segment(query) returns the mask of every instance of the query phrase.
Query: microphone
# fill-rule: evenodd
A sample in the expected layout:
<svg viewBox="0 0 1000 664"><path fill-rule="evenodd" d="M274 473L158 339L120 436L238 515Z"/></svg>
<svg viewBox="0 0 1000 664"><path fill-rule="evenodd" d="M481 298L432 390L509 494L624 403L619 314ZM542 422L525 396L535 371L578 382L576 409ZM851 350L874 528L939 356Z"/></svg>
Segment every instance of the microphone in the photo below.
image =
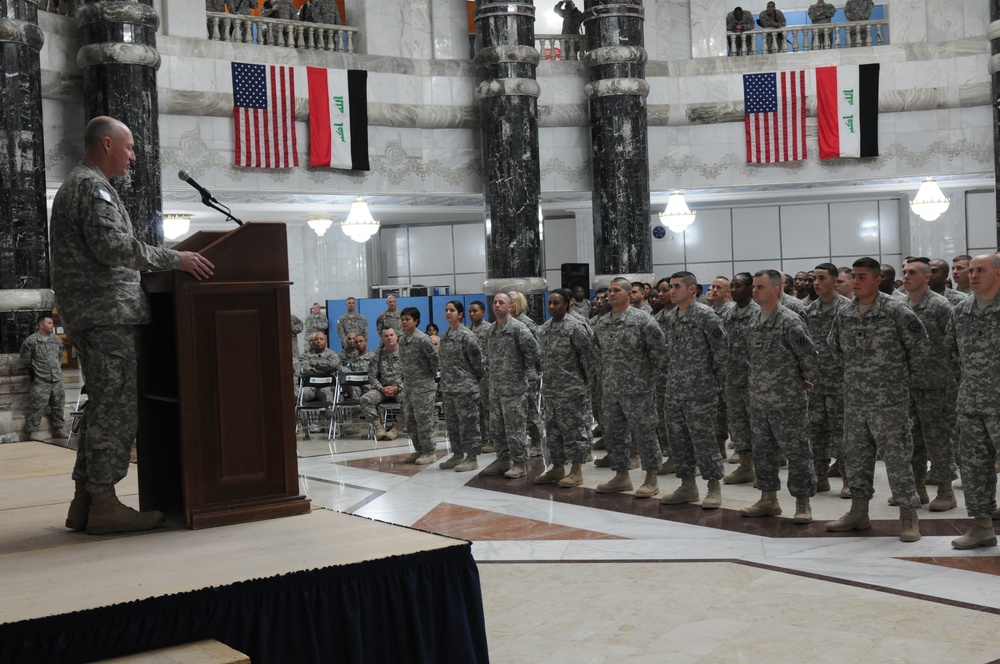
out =
<svg viewBox="0 0 1000 664"><path fill-rule="evenodd" d="M196 189L201 195L204 200L209 200L217 203L218 202L210 192L195 181L187 171L182 169L178 173L179 179L186 182Z"/></svg>

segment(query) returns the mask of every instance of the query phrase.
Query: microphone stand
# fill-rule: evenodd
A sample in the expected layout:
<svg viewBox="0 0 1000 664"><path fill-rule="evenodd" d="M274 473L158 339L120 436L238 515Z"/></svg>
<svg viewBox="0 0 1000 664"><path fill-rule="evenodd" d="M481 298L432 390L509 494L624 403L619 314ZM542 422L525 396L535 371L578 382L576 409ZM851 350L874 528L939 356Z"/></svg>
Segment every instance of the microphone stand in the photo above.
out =
<svg viewBox="0 0 1000 664"><path fill-rule="evenodd" d="M212 200L207 196L203 196L201 201L204 205L222 213L229 219L235 222L239 226L243 225L242 221L231 214L230 208Z"/></svg>

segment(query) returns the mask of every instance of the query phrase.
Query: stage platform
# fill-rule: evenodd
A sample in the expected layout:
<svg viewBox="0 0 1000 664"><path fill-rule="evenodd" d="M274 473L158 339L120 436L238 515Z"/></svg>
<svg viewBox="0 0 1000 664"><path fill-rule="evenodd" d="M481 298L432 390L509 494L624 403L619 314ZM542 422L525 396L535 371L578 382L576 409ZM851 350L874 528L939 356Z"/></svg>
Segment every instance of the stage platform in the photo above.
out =
<svg viewBox="0 0 1000 664"><path fill-rule="evenodd" d="M467 542L322 509L300 516L195 531L183 528L179 514L161 529L141 534L96 537L70 531L62 525L73 488L69 478L75 452L41 443L0 444L0 598L0 662L87 662L212 638L249 655L253 664L327 662L488 662L479 576ZM137 507L133 472L118 490L122 501Z"/></svg>

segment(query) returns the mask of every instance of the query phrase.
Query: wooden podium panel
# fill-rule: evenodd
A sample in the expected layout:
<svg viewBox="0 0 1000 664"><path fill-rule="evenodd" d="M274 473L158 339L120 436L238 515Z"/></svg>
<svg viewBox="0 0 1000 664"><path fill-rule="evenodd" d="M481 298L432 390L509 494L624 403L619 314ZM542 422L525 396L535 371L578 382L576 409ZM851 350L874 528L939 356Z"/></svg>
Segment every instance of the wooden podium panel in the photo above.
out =
<svg viewBox="0 0 1000 664"><path fill-rule="evenodd" d="M150 272L142 277L153 310L153 322L142 334L139 374L140 412L138 441L140 508L183 512L186 524L193 529L309 512L309 501L299 494L298 485L291 356L288 350L290 327L286 234L284 223L246 224L228 233L198 233L174 248L199 252L215 265L213 277L203 281L178 271Z"/></svg>

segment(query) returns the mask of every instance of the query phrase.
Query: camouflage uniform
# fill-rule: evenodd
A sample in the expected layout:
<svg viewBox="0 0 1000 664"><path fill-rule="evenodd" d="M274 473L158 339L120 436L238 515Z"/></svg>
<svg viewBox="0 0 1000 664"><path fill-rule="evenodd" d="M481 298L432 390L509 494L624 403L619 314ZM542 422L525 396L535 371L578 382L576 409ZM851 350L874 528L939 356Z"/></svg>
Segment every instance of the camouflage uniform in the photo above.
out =
<svg viewBox="0 0 1000 664"><path fill-rule="evenodd" d="M307 20L310 22L334 25L339 25L341 22L339 9L333 0L309 0L308 5L308 16Z"/></svg>
<svg viewBox="0 0 1000 664"><path fill-rule="evenodd" d="M386 351L384 347L380 347L374 354L368 368L369 382L371 389L362 396L359 411L362 416L370 422L378 420L377 406L385 400L389 399L402 404L404 391L403 377L398 349L391 352ZM380 392L382 387L398 386L400 390L392 397L387 397Z"/></svg>
<svg viewBox="0 0 1000 664"><path fill-rule="evenodd" d="M539 334L543 374L546 378L543 387L545 406L546 439L551 463L561 467L569 462L585 463L590 449L590 422L591 412L589 379L596 367L598 355L588 324L575 317L567 316L558 323L550 319L541 326Z"/></svg>
<svg viewBox="0 0 1000 664"><path fill-rule="evenodd" d="M342 376L346 373L368 373L369 367L375 356L374 352L366 350L364 354L359 354L356 349L352 349L353 352L345 358L346 350L341 352L340 357L340 372ZM360 399L363 394L370 390L370 385L366 384L360 385L356 384L346 385L346 394L351 399Z"/></svg>
<svg viewBox="0 0 1000 664"><path fill-rule="evenodd" d="M718 405L714 422L715 434L717 442L724 445L729 436L729 429L727 407L724 392L724 384L720 382L719 391ZM709 305L716 313L720 318L724 320L728 312L736 308L735 301L729 300L720 305Z"/></svg>
<svg viewBox="0 0 1000 664"><path fill-rule="evenodd" d="M751 454L751 412L749 400L748 351L747 341L749 328L756 323L761 309L756 303L752 301L741 310L736 306L729 310L723 321L729 343L726 367L724 393L727 404L727 418L730 436L737 454Z"/></svg>
<svg viewBox="0 0 1000 664"><path fill-rule="evenodd" d="M962 480L968 516L974 518L989 518L996 509L996 489L997 477L995 467L1000 440L1000 403L997 398L1000 388L1000 294L984 309L980 310L976 296L971 296L954 308L952 320L947 333L947 343L954 363L960 375L957 400L958 424L962 466Z"/></svg>
<svg viewBox="0 0 1000 664"><path fill-rule="evenodd" d="M490 425L489 421L490 407L489 376L489 367L487 359L486 342L492 324L484 319L479 325L470 327L471 331L475 334L482 352L484 373L479 385L479 410L480 434L483 439L490 440Z"/></svg>
<svg viewBox="0 0 1000 664"><path fill-rule="evenodd" d="M402 337L403 333L400 310L397 309L395 312L389 312L388 309L380 313L376 320L376 329L380 338L384 329L391 327L396 330L397 336Z"/></svg>
<svg viewBox="0 0 1000 664"><path fill-rule="evenodd" d="M749 390L752 434L752 451L758 489L762 491L776 491L780 489L779 468L779 452L788 459L788 491L796 499L815 495L817 482L808 435L809 420L807 395L803 381L811 381L815 370L815 350L803 319L779 304L765 320L762 311L747 333Z"/></svg>
<svg viewBox="0 0 1000 664"><path fill-rule="evenodd" d="M844 428L845 468L853 498L869 500L874 496L873 478L876 452L880 452L885 462L892 495L901 507L920 509L920 500L917 494L911 465L913 444L908 415L909 393L912 373L920 366L922 355L927 352L927 335L919 319L905 304L880 292L867 312L862 315L858 299L851 301L840 310L831 328L829 343L835 359L844 368Z"/></svg>
<svg viewBox="0 0 1000 664"><path fill-rule="evenodd" d="M677 478L695 478L696 466L705 480L721 480L724 474L721 454L714 435L714 422L720 385L724 381L725 363L728 346L722 322L711 308L694 301L684 313L677 306L666 315L667 324L665 361L668 435L673 458L677 467Z"/></svg>
<svg viewBox="0 0 1000 664"><path fill-rule="evenodd" d="M305 319L304 327L307 339L312 334L316 332L322 332L325 336L329 327L329 322L327 317L319 314L311 314Z"/></svg>
<svg viewBox="0 0 1000 664"><path fill-rule="evenodd" d="M368 324L366 319L363 315L356 313L346 313L339 317L336 326L336 332L342 346L345 344L348 334L353 333L362 335L367 339L369 332Z"/></svg>
<svg viewBox="0 0 1000 664"><path fill-rule="evenodd" d="M779 304L787 308L804 320L807 313L807 305L802 300L783 292L782 293L779 300Z"/></svg>
<svg viewBox="0 0 1000 664"><path fill-rule="evenodd" d="M72 479L83 482L90 493L105 491L125 477L138 424L136 383L138 326L150 322L150 309L140 283L139 270L179 268L181 256L176 251L144 244L135 237L129 216L116 191L97 167L85 161L73 169L60 188L53 203L51 229L52 283L59 305L61 319L79 353L88 388L88 405L80 427L79 447Z"/></svg>
<svg viewBox="0 0 1000 664"><path fill-rule="evenodd" d="M826 473L833 458L843 461L843 437L844 431L843 406L843 369L835 359L827 342L836 314L851 301L838 293L828 308L818 299L809 305L806 316L806 323L817 353L816 371L812 380L814 386L809 395L810 438L815 469L820 474Z"/></svg>
<svg viewBox="0 0 1000 664"><path fill-rule="evenodd" d="M302 321L296 316L291 314L291 324L292 344L293 356L299 355L300 351L298 339L298 335L303 331L304 327Z"/></svg>
<svg viewBox="0 0 1000 664"><path fill-rule="evenodd" d="M28 416L25 421L25 427L30 433L41 429L41 421L46 405L50 407L50 423L54 429L63 429L65 424L63 411L65 399L61 361L64 350L62 339L54 333L43 335L37 332L28 337L23 343L20 349L20 358L29 369L31 377L31 391Z"/></svg>
<svg viewBox="0 0 1000 664"><path fill-rule="evenodd" d="M399 341L399 352L403 375L407 388L402 401L405 425L416 450L425 453L434 452L433 431L434 405L436 394L436 381L439 365L438 351L429 336L416 329L411 335L404 335Z"/></svg>
<svg viewBox="0 0 1000 664"><path fill-rule="evenodd" d="M271 9L263 8L262 2L261 16L265 18L270 18L288 20L294 19L297 13L291 0L273 0Z"/></svg>
<svg viewBox="0 0 1000 664"><path fill-rule="evenodd" d="M581 316L586 319L590 319L591 309L591 305L589 300L585 298L581 301L576 301L574 297L572 305L573 312Z"/></svg>
<svg viewBox="0 0 1000 664"><path fill-rule="evenodd" d="M657 436L661 451L666 456L670 456L670 451L668 439L665 408L666 408L666 376L664 371L654 369L655 389L655 403L657 418ZM666 333L666 317L670 311L666 309L662 309L653 316L665 336Z"/></svg>
<svg viewBox="0 0 1000 664"><path fill-rule="evenodd" d="M441 336L440 361L441 376L440 387L443 399L444 412L452 453L480 455L482 443L477 410L480 398L479 385L485 374L482 349L474 332L461 325L456 329L447 328Z"/></svg>
<svg viewBox="0 0 1000 664"><path fill-rule="evenodd" d="M958 305L968 297L968 295L960 292L952 288L945 288L943 295L954 307Z"/></svg>
<svg viewBox="0 0 1000 664"><path fill-rule="evenodd" d="M504 325L494 323L487 335L486 351L489 365L491 440L496 447L497 458L519 463L526 462L528 450L526 434L526 403L532 388L532 379L538 359L538 345L529 329L514 317L510 317Z"/></svg>
<svg viewBox="0 0 1000 664"><path fill-rule="evenodd" d="M314 351L310 349L298 356L295 360L298 376L334 376L338 374L339 356L327 347L318 352ZM333 387L320 388L318 396L316 388L308 387L302 387L302 403L319 399L326 401L333 401Z"/></svg>
<svg viewBox="0 0 1000 664"><path fill-rule="evenodd" d="M593 417L599 424L601 415L603 389L600 377L600 372L595 372L591 385L591 396ZM596 328L598 322L604 315L591 317L589 321L592 330Z"/></svg>
<svg viewBox="0 0 1000 664"><path fill-rule="evenodd" d="M526 398L526 412L527 416L526 429L530 446L540 446L543 431L541 414L538 407L540 388L537 367L532 367L529 373L532 387ZM516 318L530 330L537 344L539 341L538 324L523 312Z"/></svg>
<svg viewBox="0 0 1000 664"><path fill-rule="evenodd" d="M618 314L611 312L601 318L594 329L601 356L599 375L603 391L601 422L604 432L610 467L617 472L629 471L630 444L638 451L643 471L658 471L663 459L656 434L655 383L655 370L662 362L664 339L662 330L652 316L634 307L629 307Z"/></svg>
<svg viewBox="0 0 1000 664"><path fill-rule="evenodd" d="M353 346L349 348L345 347L339 354L339 361L342 368L347 366L358 357L358 351Z"/></svg>
<svg viewBox="0 0 1000 664"><path fill-rule="evenodd" d="M913 374L910 393L910 413L913 441L913 456L912 463L915 481L919 484L945 484L957 479L957 468L952 440L955 422L956 387L955 368L945 342L946 331L952 317L953 308L946 298L928 289L920 301L911 307L923 324L928 336L930 352L924 355L925 362Z"/></svg>

